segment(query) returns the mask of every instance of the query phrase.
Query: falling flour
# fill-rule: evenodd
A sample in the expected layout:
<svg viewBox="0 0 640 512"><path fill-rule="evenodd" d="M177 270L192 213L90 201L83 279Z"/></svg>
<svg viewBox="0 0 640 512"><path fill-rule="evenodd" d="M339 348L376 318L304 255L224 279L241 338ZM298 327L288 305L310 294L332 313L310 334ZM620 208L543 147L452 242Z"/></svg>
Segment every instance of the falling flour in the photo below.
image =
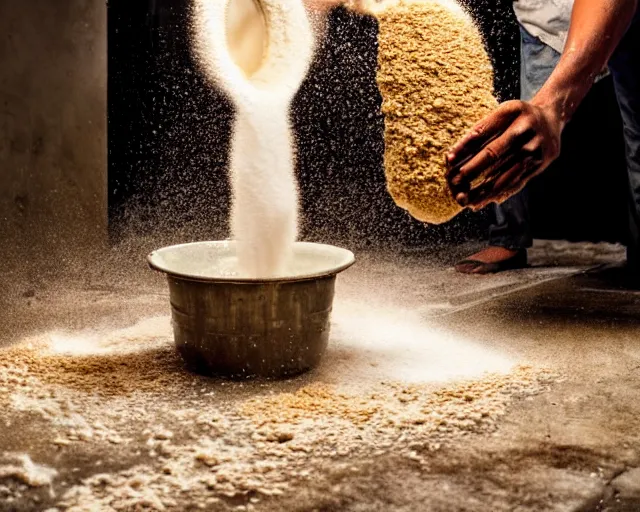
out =
<svg viewBox="0 0 640 512"><path fill-rule="evenodd" d="M270 0L261 2L262 8L252 10L246 5L234 9L241 14L229 17L229 2L225 0L194 0L193 19L193 44L196 56L206 75L228 95L235 107L235 119L231 144L230 167L232 193L231 232L237 243L238 273L247 277L271 277L282 275L289 266L298 232L298 193L294 171L293 140L289 117L290 104L307 72L313 55L315 39L311 25L301 0ZM257 26L256 17L264 15L267 29L263 37L252 36L253 44L242 44L243 31L251 23L242 21L242 13Z"/></svg>
<svg viewBox="0 0 640 512"><path fill-rule="evenodd" d="M407 210L414 217L425 222L436 224L448 221L462 210L454 200L445 180L446 167L444 153L477 122L498 105L493 95L493 71L480 34L470 18L454 0L392 0L372 4L366 9L375 15L379 24L378 84L383 100L382 107L385 119L385 169L388 189L397 205Z"/></svg>

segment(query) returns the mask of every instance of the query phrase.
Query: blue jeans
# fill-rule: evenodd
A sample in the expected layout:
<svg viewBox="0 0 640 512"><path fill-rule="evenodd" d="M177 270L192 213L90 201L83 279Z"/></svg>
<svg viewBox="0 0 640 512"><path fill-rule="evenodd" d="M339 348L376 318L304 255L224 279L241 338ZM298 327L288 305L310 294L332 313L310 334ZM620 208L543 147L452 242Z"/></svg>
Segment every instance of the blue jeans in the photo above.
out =
<svg viewBox="0 0 640 512"><path fill-rule="evenodd" d="M623 123L623 129L626 151L626 159L629 183L628 195L629 229L627 244L627 257L628 265L635 275L640 276L640 6L631 25L609 62L609 69L612 75L617 98Z"/></svg>
<svg viewBox="0 0 640 512"><path fill-rule="evenodd" d="M629 212L628 261L633 270L640 271L640 100L640 8L636 14L629 29L613 55L609 62L609 70L613 78L617 98L623 122L629 185L628 194ZM528 199L526 189L495 208L496 224L491 227L490 236L490 245L498 246L514 249L528 248L532 242L529 224ZM560 56L556 51L545 45L521 28L521 99L528 100L532 98L548 78L557 64Z"/></svg>
<svg viewBox="0 0 640 512"><path fill-rule="evenodd" d="M524 190L508 199L499 205L494 206L495 211L496 223L490 227L489 243L493 246L498 246L516 250L530 247L533 241L529 224L528 194L526 188ZM547 80L555 68L561 56L557 51L543 43L537 38L529 34L524 28L520 26L521 42L521 73L520 98L525 101L531 100Z"/></svg>

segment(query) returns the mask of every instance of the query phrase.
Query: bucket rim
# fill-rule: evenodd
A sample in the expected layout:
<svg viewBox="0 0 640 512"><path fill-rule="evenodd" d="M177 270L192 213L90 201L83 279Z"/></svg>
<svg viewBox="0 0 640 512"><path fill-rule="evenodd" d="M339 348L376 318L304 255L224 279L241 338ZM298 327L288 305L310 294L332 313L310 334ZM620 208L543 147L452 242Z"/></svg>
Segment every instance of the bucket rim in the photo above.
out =
<svg viewBox="0 0 640 512"><path fill-rule="evenodd" d="M216 241L202 241L171 245L154 250L147 257L147 262L150 268L167 276L189 281L205 283L248 284L277 283L286 283L313 280L335 276L351 267L356 261L355 255L350 250L327 244L311 242L295 242L294 247L310 248L315 247L333 251L341 256L341 262L329 268L316 272L294 275L263 278L256 278L232 276L205 276L179 271L169 268L160 261L161 254L189 247L207 245L218 247L235 243L230 240L220 240Z"/></svg>

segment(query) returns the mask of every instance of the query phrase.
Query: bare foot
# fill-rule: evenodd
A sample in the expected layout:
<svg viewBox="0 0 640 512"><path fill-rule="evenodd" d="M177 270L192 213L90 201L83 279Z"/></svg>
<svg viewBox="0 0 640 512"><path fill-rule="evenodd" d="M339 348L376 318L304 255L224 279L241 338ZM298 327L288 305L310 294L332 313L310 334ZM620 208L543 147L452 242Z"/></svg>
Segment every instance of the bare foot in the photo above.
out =
<svg viewBox="0 0 640 512"><path fill-rule="evenodd" d="M454 266L457 272L471 274L482 274L493 273L516 268L522 268L526 266L526 249L514 250L496 246L490 246L458 263Z"/></svg>

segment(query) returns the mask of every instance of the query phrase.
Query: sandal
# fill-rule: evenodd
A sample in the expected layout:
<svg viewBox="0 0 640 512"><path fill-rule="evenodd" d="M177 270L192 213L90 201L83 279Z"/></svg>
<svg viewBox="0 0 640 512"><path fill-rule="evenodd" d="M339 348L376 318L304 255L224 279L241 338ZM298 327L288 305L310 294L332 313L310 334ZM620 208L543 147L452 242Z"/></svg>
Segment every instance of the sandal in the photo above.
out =
<svg viewBox="0 0 640 512"><path fill-rule="evenodd" d="M515 255L505 260L497 262L483 262L478 260L468 259L463 260L457 263L455 266L456 271L467 274L487 274L496 273L508 270L512 270L525 268L528 266L527 259L527 249L520 249Z"/></svg>

